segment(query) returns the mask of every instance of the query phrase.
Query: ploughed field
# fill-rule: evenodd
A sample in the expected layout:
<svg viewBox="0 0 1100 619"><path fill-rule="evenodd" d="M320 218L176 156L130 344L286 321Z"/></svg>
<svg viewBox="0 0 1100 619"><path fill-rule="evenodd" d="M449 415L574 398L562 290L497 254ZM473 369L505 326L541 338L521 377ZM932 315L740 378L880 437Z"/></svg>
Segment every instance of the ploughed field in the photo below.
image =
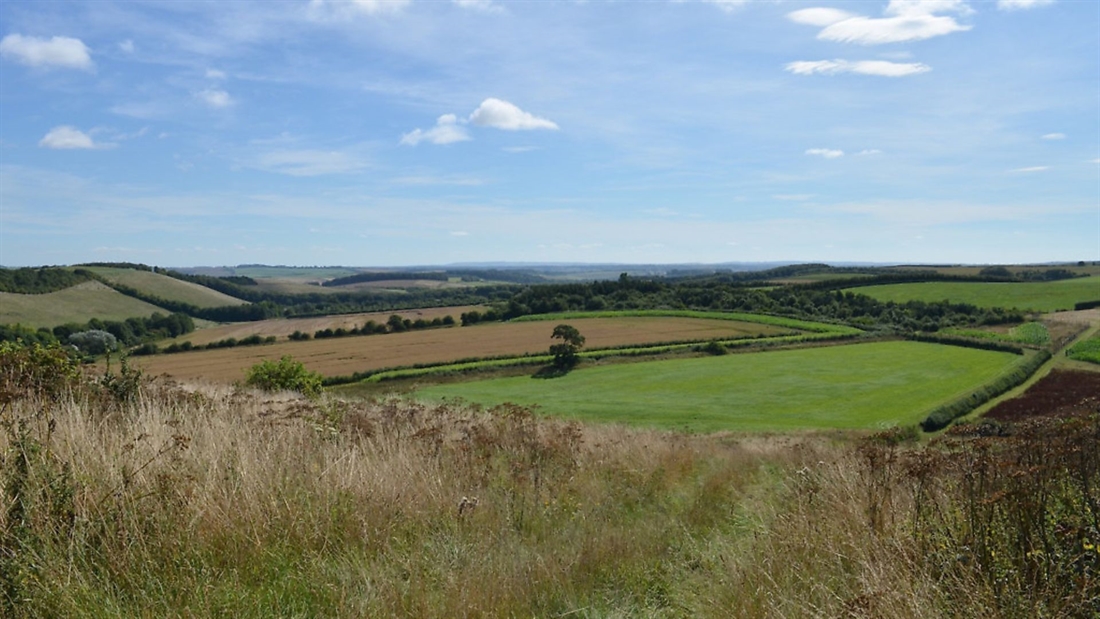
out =
<svg viewBox="0 0 1100 619"><path fill-rule="evenodd" d="M983 417L1002 421L1020 421L1040 416L1068 417L1100 412L1100 372L1056 369L1033 385L1024 394L1001 402L987 412Z"/></svg>
<svg viewBox="0 0 1100 619"><path fill-rule="evenodd" d="M1076 303L1100 299L1100 277L1088 277L1047 282L931 282L883 285L851 288L846 291L869 296L883 302L891 301L902 303L912 300L935 302L946 300L957 303L966 303L981 307L1000 307L1047 312L1073 309Z"/></svg>
<svg viewBox="0 0 1100 619"><path fill-rule="evenodd" d="M199 330L162 343L162 347L177 342L189 341L198 346L230 338L241 339L254 335L273 336L284 339L296 331L312 335L318 330L342 328L348 330L362 326L370 321L380 324L385 324L389 317L395 314L410 320L423 319L429 321L450 315L457 322L462 314L474 310L483 310L483 306L459 306L375 312L286 319L282 318L250 322L226 324Z"/></svg>
<svg viewBox="0 0 1100 619"><path fill-rule="evenodd" d="M510 377L429 386L416 391L417 397L435 400L453 397L489 406L506 402L529 406L552 416L699 431L736 430L769 430L784 431L817 428L871 428L918 423L931 409L964 394L1010 369L1021 357L1012 354L924 343L898 341L772 351L701 358L671 359L643 363L582 366L559 378Z"/></svg>
<svg viewBox="0 0 1100 619"><path fill-rule="evenodd" d="M275 359L289 354L309 368L326 376L341 376L369 370L420 364L445 363L462 359L546 353L552 341L551 334L556 323L550 321L492 323L467 327L453 327L366 336L357 336L200 351L132 358L132 363L153 374L166 374L181 379L202 378L225 382L243 380L247 368L264 359ZM618 317L576 319L568 321L586 337L586 349L671 342L781 335L791 333L790 329L763 324L726 320L673 317Z"/></svg>

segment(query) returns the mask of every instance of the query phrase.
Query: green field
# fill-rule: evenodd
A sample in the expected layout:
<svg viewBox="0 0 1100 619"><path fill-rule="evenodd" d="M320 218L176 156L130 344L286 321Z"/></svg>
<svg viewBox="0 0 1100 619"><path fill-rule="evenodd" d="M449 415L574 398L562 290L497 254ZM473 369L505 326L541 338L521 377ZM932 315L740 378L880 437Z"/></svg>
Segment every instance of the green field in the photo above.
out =
<svg viewBox="0 0 1100 619"><path fill-rule="evenodd" d="M110 282L130 287L162 299L190 304L202 308L247 304L247 302L200 285L176 279L162 274L133 269L105 267L87 267L87 269L101 276Z"/></svg>
<svg viewBox="0 0 1100 619"><path fill-rule="evenodd" d="M746 431L769 430L781 431L818 428L870 428L917 423L934 407L968 391L1011 368L1020 357L1011 354L913 342L874 343L601 366L582 367L561 378L539 380L524 376L432 386L417 390L416 397L434 400L455 397L487 405L509 402L538 407L538 411L551 415L587 420L616 422L705 432L724 430Z"/></svg>
<svg viewBox="0 0 1100 619"><path fill-rule="evenodd" d="M853 288L846 290L854 293L867 295L880 301L892 301L900 303L912 300L935 302L946 300L958 303L966 303L981 307L1000 307L1047 312L1072 309L1077 302L1100 300L1100 277L1087 277L1048 282L1001 283L997 282L934 282L884 285Z"/></svg>
<svg viewBox="0 0 1100 619"><path fill-rule="evenodd" d="M37 295L6 293L0 293L0 324L20 324L30 327L51 327L71 322L83 323L93 318L104 320L122 320L132 317L147 317L156 312L168 314L167 310L124 295L97 281L90 281L56 292Z"/></svg>

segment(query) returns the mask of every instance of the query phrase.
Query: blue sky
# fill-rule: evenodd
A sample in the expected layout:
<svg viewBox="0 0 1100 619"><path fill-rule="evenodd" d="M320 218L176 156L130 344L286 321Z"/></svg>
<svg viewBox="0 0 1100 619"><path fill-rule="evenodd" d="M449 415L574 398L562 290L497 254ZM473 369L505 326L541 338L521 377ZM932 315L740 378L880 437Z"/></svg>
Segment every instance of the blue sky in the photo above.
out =
<svg viewBox="0 0 1100 619"><path fill-rule="evenodd" d="M1060 0L907 0L851 2L394 0L250 2L6 2L0 6L0 264L11 266L112 260L175 266L257 263L311 265L409 265L480 261L600 262L859 261L910 263L1005 263L1100 259L1100 2Z"/></svg>

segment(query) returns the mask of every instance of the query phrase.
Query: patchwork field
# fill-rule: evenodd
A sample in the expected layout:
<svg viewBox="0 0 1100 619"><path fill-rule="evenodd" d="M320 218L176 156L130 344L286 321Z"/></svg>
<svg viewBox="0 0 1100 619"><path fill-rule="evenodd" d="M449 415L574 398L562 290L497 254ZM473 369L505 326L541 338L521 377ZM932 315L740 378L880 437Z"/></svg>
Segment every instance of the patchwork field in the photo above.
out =
<svg viewBox="0 0 1100 619"><path fill-rule="evenodd" d="M794 430L814 428L867 428L916 423L932 408L963 393L1009 369L1020 357L1011 354L912 342L883 342L699 358L678 359L580 368L558 379L515 377L430 386L416 391L417 397L435 400L458 398L486 405L508 402L537 407L540 412L554 416L697 431L742 430Z"/></svg>
<svg viewBox="0 0 1100 619"><path fill-rule="evenodd" d="M996 282L936 282L897 284L853 288L846 291L867 295L881 301L892 301L900 303L912 300L931 302L947 300L952 302L972 304L981 307L1001 307L1048 312L1073 309L1075 303L1100 299L1100 277L1086 277L1049 282L1000 283Z"/></svg>
<svg viewBox="0 0 1100 619"><path fill-rule="evenodd" d="M104 267L87 267L87 269L98 274L110 282L120 284L163 299L191 304L203 308L245 304L247 302L200 285L176 279L162 274L133 269Z"/></svg>
<svg viewBox="0 0 1100 619"><path fill-rule="evenodd" d="M83 323L93 318L104 320L122 320L132 317L147 317L156 312L168 314L167 310L124 295L97 281L88 281L61 291L37 295L6 293L0 293L0 324L12 324L17 323L30 327L52 327L70 322Z"/></svg>
<svg viewBox="0 0 1100 619"><path fill-rule="evenodd" d="M271 345L232 348L133 358L135 364L154 374L166 374L179 378L202 378L226 382L241 380L247 368L264 359L277 359L283 355L291 355L309 369L327 376L349 375L355 372L399 366L447 362L466 358L544 353L552 342L553 322L517 322L513 323L493 323L469 327L454 327L391 334L279 343ZM677 341L700 341L715 338L729 339L790 333L789 329L761 324L723 320L664 317L581 318L569 321L587 338L586 349Z"/></svg>
<svg viewBox="0 0 1100 619"><path fill-rule="evenodd" d="M329 315L316 317L285 319L274 319L259 321L218 325L196 331L162 343L168 345L174 342L190 341L197 346L229 338L242 339L252 335L275 336L281 339L297 331L313 335L317 330L342 328L350 330L355 327L359 327L372 320L377 323L385 323L390 316L395 314L411 320L442 318L449 315L458 321L462 313L484 309L482 306L458 306L350 314Z"/></svg>

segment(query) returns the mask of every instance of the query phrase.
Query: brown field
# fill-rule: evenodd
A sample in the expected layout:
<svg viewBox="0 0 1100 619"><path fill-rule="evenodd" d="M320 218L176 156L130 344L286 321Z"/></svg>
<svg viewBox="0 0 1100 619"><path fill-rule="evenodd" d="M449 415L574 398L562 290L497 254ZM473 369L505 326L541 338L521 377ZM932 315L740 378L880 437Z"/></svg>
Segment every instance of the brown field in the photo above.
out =
<svg viewBox="0 0 1100 619"><path fill-rule="evenodd" d="M1020 421L1039 416L1075 416L1096 413L1100 404L1100 372L1090 372L1070 370L1054 370L1031 387L1022 395L1002 402L987 412L983 417L1004 421Z"/></svg>
<svg viewBox="0 0 1100 619"><path fill-rule="evenodd" d="M456 327L371 336L359 336L232 348L133 358L133 363L153 375L167 374L180 379L202 378L220 382L243 380L247 368L265 359L276 359L289 354L309 368L326 376L348 375L356 372L416 364L441 363L468 358L542 353L548 350L555 322L522 322L518 323L495 323L469 327ZM719 320L661 317L629 317L625 318L579 319L570 321L587 339L586 348L595 348L677 341L690 341L788 333L787 329L766 325Z"/></svg>
<svg viewBox="0 0 1100 619"><path fill-rule="evenodd" d="M371 320L377 323L384 323L391 315L396 314L411 320L421 319L430 320L450 315L458 322L462 313L485 308L481 306L459 306L455 307L425 308L420 309L321 316L304 318L278 319L241 323L222 324L196 331L162 343L162 347L175 342L189 341L198 346L229 338L242 339L251 335L274 336L282 339L296 331L313 334L318 330L344 328L349 330L361 326Z"/></svg>

